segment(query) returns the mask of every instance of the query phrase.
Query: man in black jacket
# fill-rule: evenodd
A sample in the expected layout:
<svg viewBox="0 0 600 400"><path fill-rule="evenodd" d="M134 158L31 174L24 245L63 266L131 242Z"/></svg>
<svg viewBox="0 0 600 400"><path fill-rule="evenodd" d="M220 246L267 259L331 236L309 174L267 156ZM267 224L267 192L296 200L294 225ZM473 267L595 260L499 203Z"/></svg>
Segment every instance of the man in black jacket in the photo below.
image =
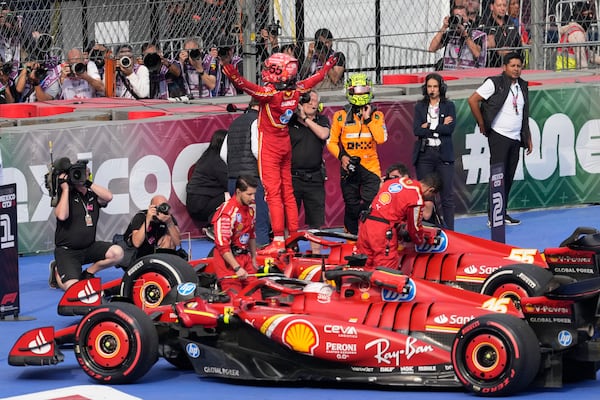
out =
<svg viewBox="0 0 600 400"><path fill-rule="evenodd" d="M480 132L487 137L490 151L490 166L497 164L502 164L504 168L505 188L504 198L505 204L508 204L508 198L520 156L520 147L526 148L526 155L531 154L533 148L530 130L528 125L529 111L528 83L521 78L523 61L519 53L511 52L506 55L503 60L503 71L501 75L487 78L484 82L467 100L479 127ZM515 225L520 224L520 220L511 217L506 213L503 219L507 225Z"/></svg>

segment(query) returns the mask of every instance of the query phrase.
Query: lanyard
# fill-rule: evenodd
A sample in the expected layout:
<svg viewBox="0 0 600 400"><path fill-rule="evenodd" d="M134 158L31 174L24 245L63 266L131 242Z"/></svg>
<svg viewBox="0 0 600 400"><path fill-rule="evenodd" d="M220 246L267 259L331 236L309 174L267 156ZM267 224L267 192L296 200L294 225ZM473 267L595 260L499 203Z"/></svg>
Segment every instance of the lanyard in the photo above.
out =
<svg viewBox="0 0 600 400"><path fill-rule="evenodd" d="M519 88L518 83L515 87L515 92L513 92L512 87L512 85L509 89L511 93L512 97L512 102L514 110L516 115L519 115L518 106L518 102Z"/></svg>

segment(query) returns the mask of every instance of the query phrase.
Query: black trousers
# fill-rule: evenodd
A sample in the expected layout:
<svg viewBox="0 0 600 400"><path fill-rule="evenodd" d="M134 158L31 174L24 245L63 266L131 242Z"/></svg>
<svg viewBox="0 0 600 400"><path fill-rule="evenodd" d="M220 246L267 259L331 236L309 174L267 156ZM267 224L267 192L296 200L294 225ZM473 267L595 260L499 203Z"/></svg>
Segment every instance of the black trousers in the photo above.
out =
<svg viewBox="0 0 600 400"><path fill-rule="evenodd" d="M505 203L508 209L509 196L520 157L521 144L520 141L508 138L492 130L488 136L488 141L490 152L490 165L501 164L504 166L504 195Z"/></svg>
<svg viewBox="0 0 600 400"><path fill-rule="evenodd" d="M358 223L360 212L369 208L380 187L381 179L375 174L359 165L356 172L348 174L342 169L341 186L343 197L345 203L344 224L347 231L352 234L358 234Z"/></svg>

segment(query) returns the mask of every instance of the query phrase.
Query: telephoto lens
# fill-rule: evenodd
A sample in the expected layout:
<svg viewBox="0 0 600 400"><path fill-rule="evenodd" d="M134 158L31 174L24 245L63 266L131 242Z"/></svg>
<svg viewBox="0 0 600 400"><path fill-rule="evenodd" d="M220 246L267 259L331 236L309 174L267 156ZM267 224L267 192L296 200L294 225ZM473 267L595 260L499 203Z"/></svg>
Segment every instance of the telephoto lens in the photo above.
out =
<svg viewBox="0 0 600 400"><path fill-rule="evenodd" d="M189 56L191 60L197 61L201 59L202 55L200 49L193 49L189 50Z"/></svg>
<svg viewBox="0 0 600 400"><path fill-rule="evenodd" d="M85 64L80 62L73 64L71 66L72 73L73 72L78 75L82 74L87 71L85 70L87 69Z"/></svg>

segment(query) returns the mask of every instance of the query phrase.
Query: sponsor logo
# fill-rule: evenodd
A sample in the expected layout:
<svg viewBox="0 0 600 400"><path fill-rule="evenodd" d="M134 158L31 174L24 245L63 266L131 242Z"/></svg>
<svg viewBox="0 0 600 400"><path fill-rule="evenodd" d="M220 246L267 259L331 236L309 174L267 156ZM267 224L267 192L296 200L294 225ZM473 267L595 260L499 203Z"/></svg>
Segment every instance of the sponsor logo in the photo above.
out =
<svg viewBox="0 0 600 400"><path fill-rule="evenodd" d="M205 366L203 369L204 372L208 374L213 374L225 376L240 376L240 371L236 369L232 369L217 367Z"/></svg>
<svg viewBox="0 0 600 400"><path fill-rule="evenodd" d="M374 368L370 367L362 367L355 366L351 367L351 370L355 372L369 372L369 373L374 371Z"/></svg>
<svg viewBox="0 0 600 400"><path fill-rule="evenodd" d="M291 100L289 100L281 102L281 106L282 108L289 107L294 107L296 105L296 101L293 99Z"/></svg>
<svg viewBox="0 0 600 400"><path fill-rule="evenodd" d="M383 373L387 373L394 372L395 368L396 367L381 367L380 366L379 371Z"/></svg>
<svg viewBox="0 0 600 400"><path fill-rule="evenodd" d="M561 317L531 317L530 319L529 317L529 322L534 323L558 323L571 324L572 322L573 321L569 318Z"/></svg>
<svg viewBox="0 0 600 400"><path fill-rule="evenodd" d="M2 232L0 239L0 248L2 249L15 248L15 238L11 225L10 216L7 214L2 214L0 217L0 232ZM9 208L10 206L7 207L3 202L2 208Z"/></svg>
<svg viewBox="0 0 600 400"><path fill-rule="evenodd" d="M412 366L401 366L400 369L401 375L402 373L406 374L410 373L410 374L414 373L414 367Z"/></svg>
<svg viewBox="0 0 600 400"><path fill-rule="evenodd" d="M326 352L329 353L352 354L357 354L357 345L352 343L344 343L326 342Z"/></svg>
<svg viewBox="0 0 600 400"><path fill-rule="evenodd" d="M478 267L474 265L470 265L464 269L464 273L468 275L490 275L494 272L500 267L498 266L489 266L481 265Z"/></svg>
<svg viewBox="0 0 600 400"><path fill-rule="evenodd" d="M188 343L185 348L186 352L190 357L194 358L198 358L200 355L200 351L199 346L195 343Z"/></svg>
<svg viewBox="0 0 600 400"><path fill-rule="evenodd" d="M381 294L382 300L388 302L402 302L411 301L415 298L417 289L415 284L412 279L408 279L406 284L403 289L402 293L386 289L381 290Z"/></svg>
<svg viewBox="0 0 600 400"><path fill-rule="evenodd" d="M553 270L558 273L570 273L577 274L575 273L584 274L594 274L595 272L593 268L573 267L557 267Z"/></svg>
<svg viewBox="0 0 600 400"><path fill-rule="evenodd" d="M437 370L436 366L434 365L432 366L418 366L417 369L420 372L436 372Z"/></svg>
<svg viewBox="0 0 600 400"><path fill-rule="evenodd" d="M241 237L239 239L240 243L244 245L248 243L250 239L250 237L249 233L245 233L239 236Z"/></svg>
<svg viewBox="0 0 600 400"><path fill-rule="evenodd" d="M475 318L473 315L469 316L451 315L448 317L444 314L442 314L434 318L434 322L441 324L463 325Z"/></svg>
<svg viewBox="0 0 600 400"><path fill-rule="evenodd" d="M42 331L43 330L39 330L35 337L35 339L31 341L28 345L28 349L33 353L38 355L42 355L48 353L51 349L51 345L45 337Z"/></svg>
<svg viewBox="0 0 600 400"><path fill-rule="evenodd" d="M390 193L386 192L384 192L380 194L378 200L382 205L386 205L390 203L391 201L391 197Z"/></svg>
<svg viewBox="0 0 600 400"><path fill-rule="evenodd" d="M191 282L184 282L186 283L179 284L177 287L177 291L179 295L186 296L191 294L195 292L196 286L197 285Z"/></svg>
<svg viewBox="0 0 600 400"><path fill-rule="evenodd" d="M592 264L593 262L591 257L575 256L562 255L558 256L549 256L548 258L550 262L558 263L573 264Z"/></svg>
<svg viewBox="0 0 600 400"><path fill-rule="evenodd" d="M324 333L336 334L340 337L349 337L354 338L358 337L358 333L355 327L353 326L331 325L324 325Z"/></svg>
<svg viewBox="0 0 600 400"><path fill-rule="evenodd" d="M557 338L558 342L561 346L566 347L570 346L572 344L573 340L572 334L568 331L566 330L562 330L564 331L560 331Z"/></svg>
<svg viewBox="0 0 600 400"><path fill-rule="evenodd" d="M98 293L94 291L94 290L89 279L88 282L87 282L82 290L78 292L77 296L78 300L85 304L92 304L96 303L99 299Z"/></svg>
<svg viewBox="0 0 600 400"><path fill-rule="evenodd" d="M425 243L421 244L422 245L415 246L415 250L420 253L441 253L447 250L448 244L448 237L444 231L442 230L439 235L439 242L437 245L433 245Z"/></svg>
<svg viewBox="0 0 600 400"><path fill-rule="evenodd" d="M532 289L536 287L537 286L535 282L525 274L521 272L516 276L519 278Z"/></svg>
<svg viewBox="0 0 600 400"><path fill-rule="evenodd" d="M294 111L290 109L287 109L280 117L280 122L283 124L288 124L292 117L294 113Z"/></svg>
<svg viewBox="0 0 600 400"><path fill-rule="evenodd" d="M388 191L391 193L396 193L400 192L403 188L403 187L401 184L397 183L393 183L388 187Z"/></svg>
<svg viewBox="0 0 600 400"><path fill-rule="evenodd" d="M417 339L408 336L406 341L404 349L396 350L390 350L391 345L389 340L384 338L373 340L365 345L365 351L373 347L375 348L375 353L374 357L377 363L398 366L400 366L400 359L402 355L408 360L409 360L416 355L435 351L431 345L416 345Z"/></svg>
<svg viewBox="0 0 600 400"><path fill-rule="evenodd" d="M333 288L330 286L323 286L317 295L317 301L322 304L326 304L331 302L331 296L333 292Z"/></svg>
<svg viewBox="0 0 600 400"><path fill-rule="evenodd" d="M316 328L309 322L305 320L294 320L285 327L282 334L283 342L295 351L312 355L315 348L317 347L319 340L318 334Z"/></svg>
<svg viewBox="0 0 600 400"><path fill-rule="evenodd" d="M571 311L570 307L562 306L537 305L529 303L525 305L525 309L527 313L534 314L571 314Z"/></svg>

